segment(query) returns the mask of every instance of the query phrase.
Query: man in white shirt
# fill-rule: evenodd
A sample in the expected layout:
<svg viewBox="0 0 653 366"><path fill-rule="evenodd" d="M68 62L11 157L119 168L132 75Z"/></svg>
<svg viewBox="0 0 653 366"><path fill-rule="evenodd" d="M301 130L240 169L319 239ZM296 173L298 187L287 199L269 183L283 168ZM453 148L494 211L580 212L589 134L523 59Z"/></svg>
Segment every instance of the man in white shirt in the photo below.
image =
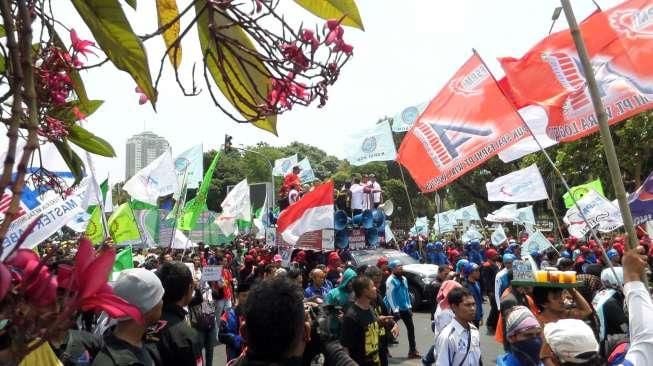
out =
<svg viewBox="0 0 653 366"><path fill-rule="evenodd" d="M382 196L381 187L379 183L377 181L374 174L370 174L370 183L371 181L370 187L372 190L372 204L374 209L378 208L382 201Z"/></svg>
<svg viewBox="0 0 653 366"><path fill-rule="evenodd" d="M351 196L351 205L352 215L354 216L361 213L364 208L364 186L360 182L360 178L354 178L353 183L350 188Z"/></svg>
<svg viewBox="0 0 653 366"><path fill-rule="evenodd" d="M451 323L444 328L439 334L436 340L434 354L437 365L479 366L481 357L480 336L478 329L471 323L474 319L476 314L476 303L472 294L466 288L455 288L448 294L447 299L455 316Z"/></svg>

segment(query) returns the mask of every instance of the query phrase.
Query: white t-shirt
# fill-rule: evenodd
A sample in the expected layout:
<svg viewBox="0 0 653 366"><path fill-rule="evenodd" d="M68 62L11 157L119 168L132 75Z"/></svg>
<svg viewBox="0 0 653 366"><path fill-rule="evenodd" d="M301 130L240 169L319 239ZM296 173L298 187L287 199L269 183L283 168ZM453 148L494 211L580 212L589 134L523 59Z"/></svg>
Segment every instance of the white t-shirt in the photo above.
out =
<svg viewBox="0 0 653 366"><path fill-rule="evenodd" d="M381 201L381 191L380 193L381 188L379 183L375 181L375 182L372 183L372 189L375 190L380 191L372 193L373 197L373 202L376 203L380 203Z"/></svg>
<svg viewBox="0 0 653 366"><path fill-rule="evenodd" d="M364 191L363 193L364 186L363 186L359 184L352 184L350 188L351 196L351 209L356 210L354 209L358 209L362 210L364 207L363 208L364 198Z"/></svg>

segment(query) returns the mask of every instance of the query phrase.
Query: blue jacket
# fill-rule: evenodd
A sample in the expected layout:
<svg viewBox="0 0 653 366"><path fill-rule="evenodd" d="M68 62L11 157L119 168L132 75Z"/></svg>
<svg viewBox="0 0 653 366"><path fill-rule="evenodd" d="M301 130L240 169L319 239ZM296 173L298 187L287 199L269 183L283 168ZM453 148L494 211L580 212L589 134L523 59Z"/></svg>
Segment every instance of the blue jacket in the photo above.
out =
<svg viewBox="0 0 653 366"><path fill-rule="evenodd" d="M439 265L447 265L449 261L448 260L447 256L442 252L436 252L435 254L435 258L432 264Z"/></svg>
<svg viewBox="0 0 653 366"><path fill-rule="evenodd" d="M394 313L401 311L409 310L412 308L409 295L407 279L403 276L399 278L393 274L388 277L386 281L386 292L385 301L390 311Z"/></svg>
<svg viewBox="0 0 653 366"><path fill-rule="evenodd" d="M479 283L477 282L473 283L469 282L465 282L465 287L470 291L474 298L476 303L476 313L475 320L478 321L482 320L483 316L483 300L481 292Z"/></svg>
<svg viewBox="0 0 653 366"><path fill-rule="evenodd" d="M481 265L483 261L483 257L480 251L472 249L473 250L470 250L468 254L469 256L469 261L475 263L479 265Z"/></svg>
<svg viewBox="0 0 653 366"><path fill-rule="evenodd" d="M233 307L223 313L220 320L220 327L218 335L219 342L226 344L227 361L238 357L241 353L245 344L243 337L239 333L241 320L239 315Z"/></svg>
<svg viewBox="0 0 653 366"><path fill-rule="evenodd" d="M308 299L313 297L316 296L322 298L323 300L331 289L332 289L328 281L325 281L323 285L319 288L317 288L311 283L304 291L304 298Z"/></svg>

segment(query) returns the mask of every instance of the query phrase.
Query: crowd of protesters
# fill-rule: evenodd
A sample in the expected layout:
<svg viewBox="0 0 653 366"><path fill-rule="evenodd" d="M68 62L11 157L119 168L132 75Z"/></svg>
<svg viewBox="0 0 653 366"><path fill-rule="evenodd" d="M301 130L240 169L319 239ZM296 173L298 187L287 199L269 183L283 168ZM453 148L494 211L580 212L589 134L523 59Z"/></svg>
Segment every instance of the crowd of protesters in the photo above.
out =
<svg viewBox="0 0 653 366"><path fill-rule="evenodd" d="M522 253L520 238L495 246L485 241L431 240L413 237L401 241L397 248L423 262L439 265L430 306L434 338L422 356L417 350L410 297L400 261L381 257L375 266L352 266L348 251L322 252L296 249L286 261L276 249L248 236L240 236L230 245L219 247L201 246L191 251L177 251L160 248L134 250L133 269L122 270L111 284L115 294L140 309L144 323L129 318L111 319L106 314L82 313L75 327L69 329L61 341L50 344L62 365L213 365L215 348L224 345L228 363L236 365L283 364L309 364L317 361L335 365L388 365L392 343L407 341L409 352L406 357L437 365L475 365L496 363L500 365L645 365L653 355L653 304L642 279L650 272L649 261L653 248L647 235L641 235L638 248L628 252L623 236L606 239L602 251L597 242L568 239L542 253ZM513 286L513 263L518 260L529 261L539 268L576 271L580 287L568 289L542 286L526 287ZM482 359L480 344L480 327L497 340L494 346L505 351L497 360ZM74 246L60 245L48 256L50 263L63 260L75 254ZM220 266L219 280L202 279L206 268ZM56 248L44 244L38 249L44 255ZM405 323L406 336L399 335L399 322ZM483 312L483 303L489 303L489 312Z"/></svg>

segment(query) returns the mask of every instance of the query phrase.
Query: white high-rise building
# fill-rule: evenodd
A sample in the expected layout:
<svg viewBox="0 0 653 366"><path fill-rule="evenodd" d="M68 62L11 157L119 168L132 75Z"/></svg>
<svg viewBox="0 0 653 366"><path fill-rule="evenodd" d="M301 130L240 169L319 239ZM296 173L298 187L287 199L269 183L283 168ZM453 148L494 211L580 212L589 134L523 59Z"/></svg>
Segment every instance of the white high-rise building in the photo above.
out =
<svg viewBox="0 0 653 366"><path fill-rule="evenodd" d="M135 135L128 139L126 146L126 179L130 178L137 172L146 166L166 151L169 147L169 143L164 138L153 133L154 132L145 131L145 132Z"/></svg>

